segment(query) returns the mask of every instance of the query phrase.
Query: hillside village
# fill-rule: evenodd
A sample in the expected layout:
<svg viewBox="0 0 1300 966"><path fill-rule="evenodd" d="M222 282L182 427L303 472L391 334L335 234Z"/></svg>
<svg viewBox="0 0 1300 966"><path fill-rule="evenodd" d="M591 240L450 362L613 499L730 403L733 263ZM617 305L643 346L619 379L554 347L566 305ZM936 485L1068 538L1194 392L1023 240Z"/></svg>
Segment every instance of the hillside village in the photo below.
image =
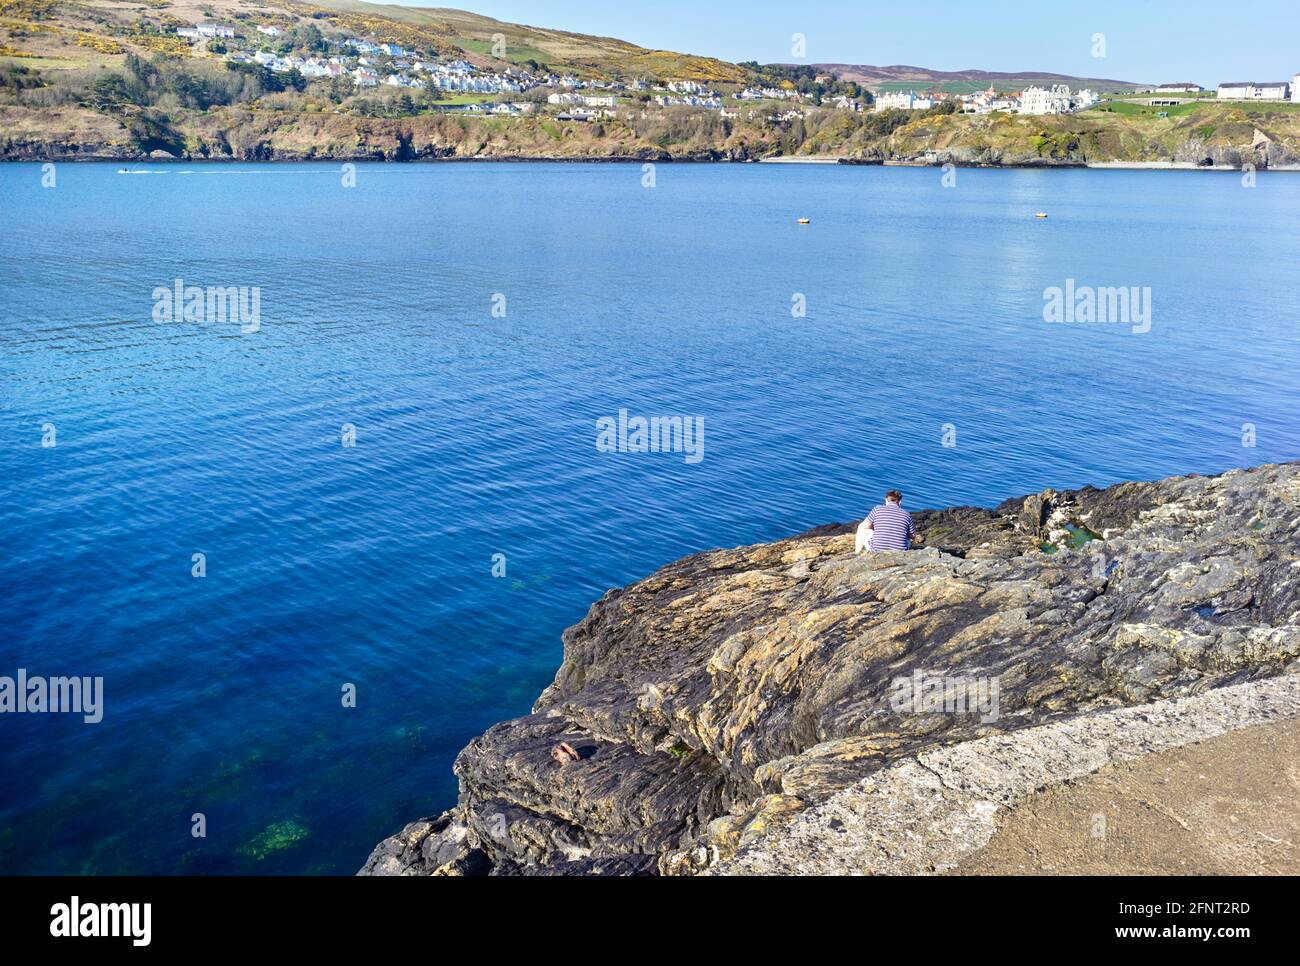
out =
<svg viewBox="0 0 1300 966"><path fill-rule="evenodd" d="M313 35L309 51L276 24L255 24L252 29L217 23L197 23L191 27L176 27L176 35L237 65L258 65L276 73L310 79L339 79L361 89L381 86L438 92L443 95L507 95L492 102L474 101L454 105L459 112L504 115L533 113L544 103L535 99L511 101L509 95L541 90L548 93L544 102L560 120L590 120L608 116L621 105L639 102L716 111L724 118L738 118L745 103L786 102L766 116L786 122L803 117L810 106L827 107L859 112L869 109L981 114L1001 112L1040 116L1084 111L1098 104L1102 95L1088 88L1074 91L1065 84L1000 91L993 85L975 93L903 90L875 92L851 84L851 92L816 98L791 86L751 85L727 93L695 80L642 78L624 82L507 68L500 71L483 70L463 58L444 59L432 50L415 50L369 37ZM1217 88L1218 99L1263 102L1300 102L1300 73L1292 82L1230 82ZM1172 83L1132 91L1152 94L1151 105L1174 106L1184 102L1183 95L1205 94L1199 84ZM834 89L834 76L816 78Z"/></svg>
<svg viewBox="0 0 1300 966"><path fill-rule="evenodd" d="M804 154L860 160L979 163L1082 163L1095 159L1232 165L1249 155L1253 164L1291 165L1300 153L1300 114L1287 114L1300 99L1300 74L1289 81L1230 82L1209 90L1188 81L1145 86L1048 74L983 76L980 83L912 68L860 68L844 65L738 63L636 47L625 42L508 24L451 9L383 8L360 12L347 0L151 0L142 8L115 0L0 0L0 156L78 155L265 158L335 156L680 157L746 160ZM931 78L912 83L888 71Z"/></svg>
<svg viewBox="0 0 1300 966"><path fill-rule="evenodd" d="M271 23L242 26L205 22L175 29L176 36L190 43L195 54L216 54L231 66L256 66L287 77L289 85L300 90L309 80L336 79L359 89L383 87L432 92L440 99L462 95L478 95L482 98L447 104L442 109L472 114L514 115L532 113L546 106L558 119L581 121L610 116L619 105L636 104L716 110L724 118L739 118L742 105L766 101L811 106L816 99L789 86L745 86L725 94L697 80L642 77L627 82L520 68L483 69L463 58L439 56L437 51L413 49L372 37L308 35L306 43L300 31L289 31ZM871 101L864 90L859 97L838 94L827 105L860 111ZM797 107L774 113L773 118L789 120L804 116ZM512 100L509 95L540 92L546 97Z"/></svg>

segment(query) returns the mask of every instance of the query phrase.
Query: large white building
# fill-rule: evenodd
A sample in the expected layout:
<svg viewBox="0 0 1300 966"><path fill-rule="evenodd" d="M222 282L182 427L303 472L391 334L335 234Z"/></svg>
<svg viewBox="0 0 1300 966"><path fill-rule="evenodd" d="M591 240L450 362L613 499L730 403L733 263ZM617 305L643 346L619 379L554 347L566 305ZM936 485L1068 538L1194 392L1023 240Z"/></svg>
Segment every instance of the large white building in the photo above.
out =
<svg viewBox="0 0 1300 966"><path fill-rule="evenodd" d="M1045 115L1069 112L1071 105L1070 88L1066 85L1055 85L1050 89L1032 86L1021 93L1019 113L1029 115Z"/></svg>
<svg viewBox="0 0 1300 966"><path fill-rule="evenodd" d="M1300 73L1297 73L1293 79L1291 87L1291 98L1292 102L1300 103Z"/></svg>
<svg viewBox="0 0 1300 966"><path fill-rule="evenodd" d="M548 104L564 106L605 107L615 107L618 99L613 95L585 95L569 92L558 92L547 95Z"/></svg>
<svg viewBox="0 0 1300 966"><path fill-rule="evenodd" d="M899 92L887 92L876 95L875 106L875 111L881 111L889 109L926 110L934 106L933 98L916 95L913 91Z"/></svg>
<svg viewBox="0 0 1300 966"><path fill-rule="evenodd" d="M236 35L233 28L222 25L210 23L201 23L196 26L197 31L201 37L210 38L234 38Z"/></svg>
<svg viewBox="0 0 1300 966"><path fill-rule="evenodd" d="M1291 85L1287 82L1232 82L1220 84L1217 93L1218 99L1276 101L1286 101L1291 93Z"/></svg>
<svg viewBox="0 0 1300 966"><path fill-rule="evenodd" d="M189 39L234 38L236 34L233 28L222 25L209 23L202 23L192 27L182 27L176 29L177 35Z"/></svg>

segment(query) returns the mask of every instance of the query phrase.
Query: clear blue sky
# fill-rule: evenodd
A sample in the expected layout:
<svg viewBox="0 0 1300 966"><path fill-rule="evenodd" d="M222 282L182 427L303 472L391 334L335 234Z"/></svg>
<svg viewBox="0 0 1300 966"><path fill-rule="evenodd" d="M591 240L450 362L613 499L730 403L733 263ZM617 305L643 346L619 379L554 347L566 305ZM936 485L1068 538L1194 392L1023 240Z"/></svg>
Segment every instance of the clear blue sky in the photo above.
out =
<svg viewBox="0 0 1300 966"><path fill-rule="evenodd" d="M1210 87L1226 80L1288 80L1300 71L1300 1L1260 0L1242 4L1204 0L1098 0L1085 3L1029 2L1025 0L932 0L928 2L840 0L466 0L441 3L508 21L618 37L644 46L717 56L731 61L792 62L790 34L800 32L807 36L807 62L909 64L937 69L1036 70L1149 82L1194 81ZM1106 57L1094 59L1092 36L1105 34ZM438 0L397 0L407 6L432 6Z"/></svg>

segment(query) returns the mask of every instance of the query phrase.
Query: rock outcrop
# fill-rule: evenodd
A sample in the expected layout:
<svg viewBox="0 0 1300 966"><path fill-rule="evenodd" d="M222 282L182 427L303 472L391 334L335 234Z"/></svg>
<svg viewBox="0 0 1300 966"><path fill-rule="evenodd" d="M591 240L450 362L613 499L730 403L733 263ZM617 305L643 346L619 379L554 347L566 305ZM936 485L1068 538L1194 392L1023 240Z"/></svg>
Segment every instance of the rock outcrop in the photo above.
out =
<svg viewBox="0 0 1300 966"><path fill-rule="evenodd" d="M127 108L99 111L88 106L52 108L0 103L0 159L35 161L89 160L278 161L430 161L449 160L662 161L751 161L780 156L834 157L862 164L900 163L926 165L1065 167L1112 162L1270 168L1300 164L1300 116L1206 104L1194 115L1170 119L1092 111L1066 115L934 115L923 111L891 122L888 115L829 112L780 125L746 117L715 125L630 116L606 122L562 122L540 115L483 118L440 112L398 117L373 117L319 110L251 109L246 105L219 106L205 111Z"/></svg>
<svg viewBox="0 0 1300 966"><path fill-rule="evenodd" d="M1203 695L1211 690L1275 677L1300 665L1300 463L1031 496L988 508L918 511L919 549L854 556L851 525L832 525L775 543L706 552L675 562L635 585L608 592L564 638L564 663L529 715L497 725L463 749L455 765L462 791L456 807L439 817L414 823L375 848L362 874L683 874L781 867L751 856L778 853L787 829L806 834L847 793L942 748L993 740L1111 710ZM551 752L565 741L578 758Z"/></svg>

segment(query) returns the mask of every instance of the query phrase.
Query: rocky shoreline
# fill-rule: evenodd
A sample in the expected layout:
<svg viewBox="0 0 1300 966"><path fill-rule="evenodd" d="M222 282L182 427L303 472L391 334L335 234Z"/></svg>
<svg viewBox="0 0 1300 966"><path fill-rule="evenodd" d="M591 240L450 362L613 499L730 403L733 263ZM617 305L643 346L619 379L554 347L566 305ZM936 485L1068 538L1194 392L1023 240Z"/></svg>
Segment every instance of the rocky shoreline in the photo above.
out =
<svg viewBox="0 0 1300 966"><path fill-rule="evenodd" d="M1275 164L1239 154L1226 160L1182 161L1092 161L1084 159L1022 156L982 158L947 152L926 156L900 155L896 156L825 158L814 156L749 156L709 150L684 153L647 149L625 154L571 156L539 154L461 154L454 152L426 152L411 156L381 149L340 152L285 152L269 149L238 155L175 154L161 149L146 151L126 146L102 144L71 145L46 142L9 143L0 147L0 162L119 163L291 163L316 162L343 163L428 163L451 162L506 163L640 164L649 162L683 164L783 162L795 164L828 164L895 167L944 167L1000 169L1071 169L1239 172L1248 162L1261 171L1300 171L1300 165L1289 156Z"/></svg>
<svg viewBox="0 0 1300 966"><path fill-rule="evenodd" d="M696 554L603 597L564 637L564 663L529 715L496 725L462 751L455 764L461 791L454 809L411 824L376 847L360 874L650 874L940 871L951 862L951 842L988 840L990 815L1020 796L1112 761L1300 711L1293 673L1300 668L1300 462L1062 493L1048 490L986 509L966 507L916 513L920 550L854 556L851 525L831 525L773 543ZM561 742L575 750L574 761L555 753ZM931 681L927 699L908 683Z"/></svg>
<svg viewBox="0 0 1300 966"><path fill-rule="evenodd" d="M515 119L499 124L442 113L395 118L223 108L206 112L178 111L164 119L145 111L107 114L76 107L43 110L0 104L0 159L18 161L269 161L392 162L459 160L494 161L671 162L840 161L851 164L1066 168L1090 166L1233 169L1249 164L1260 170L1300 165L1300 145L1291 116L1251 120L1239 112L1220 110L1201 125L1146 130L1151 121L1103 114L990 119L971 116L917 119L887 134L871 133L869 115L857 115L845 131L814 133L797 140L779 128L737 124L727 134L646 137L621 122L559 125L543 117Z"/></svg>

